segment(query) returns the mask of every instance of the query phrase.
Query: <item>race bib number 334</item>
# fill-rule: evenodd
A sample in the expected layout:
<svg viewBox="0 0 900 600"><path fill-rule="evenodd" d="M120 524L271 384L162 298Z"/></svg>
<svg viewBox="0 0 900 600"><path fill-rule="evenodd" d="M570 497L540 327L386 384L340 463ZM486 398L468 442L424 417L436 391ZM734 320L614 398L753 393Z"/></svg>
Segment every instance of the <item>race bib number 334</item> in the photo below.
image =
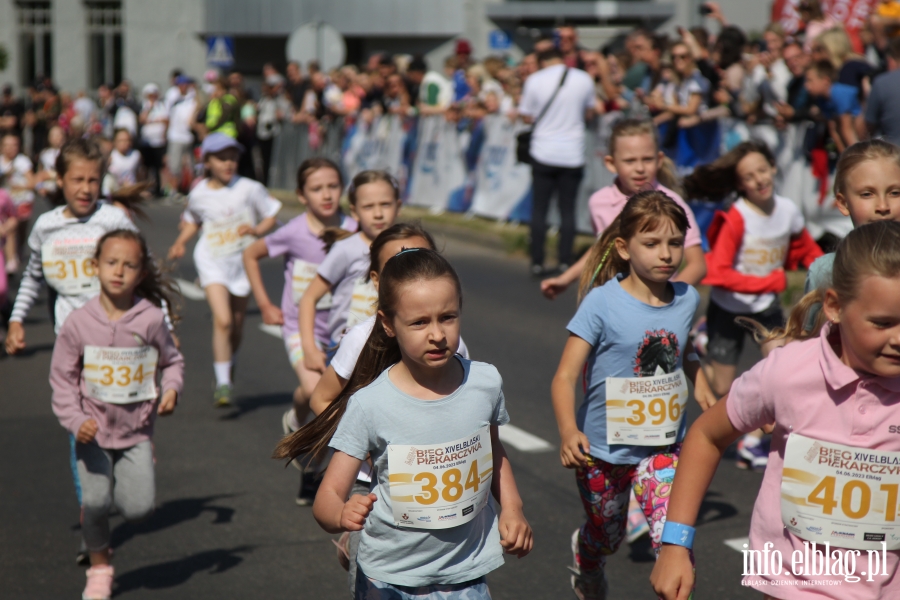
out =
<svg viewBox="0 0 900 600"><path fill-rule="evenodd" d="M672 373L650 377L628 378L614 378L609 376L606 380L607 443L646 446L665 446L676 442L687 402L688 389L683 371L679 369Z"/></svg>
<svg viewBox="0 0 900 600"><path fill-rule="evenodd" d="M489 500L492 478L493 460L489 425L469 436L447 443L423 446L389 445L388 450L390 492L394 522L397 526L410 528L439 529L455 527L470 521L481 511Z"/></svg>
<svg viewBox="0 0 900 600"><path fill-rule="evenodd" d="M155 376L158 363L158 350L149 346L129 348L86 346L84 353L84 377L88 393L93 398L112 404L125 404L155 399L157 395Z"/></svg>
<svg viewBox="0 0 900 600"><path fill-rule="evenodd" d="M785 527L800 538L819 543L829 542L832 546L862 550L881 550L884 541L887 550L900 550L900 452L871 450L822 441L792 433L786 445L781 488L781 513Z"/></svg>

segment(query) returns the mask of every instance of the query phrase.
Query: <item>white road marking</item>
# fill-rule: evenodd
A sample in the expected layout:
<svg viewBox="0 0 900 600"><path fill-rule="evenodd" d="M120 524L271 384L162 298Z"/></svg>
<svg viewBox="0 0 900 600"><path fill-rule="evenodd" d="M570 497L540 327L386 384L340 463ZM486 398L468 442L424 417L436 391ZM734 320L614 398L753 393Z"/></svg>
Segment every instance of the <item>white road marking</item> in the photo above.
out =
<svg viewBox="0 0 900 600"><path fill-rule="evenodd" d="M259 326L259 330L267 334L282 340L283 338L281 326L275 325L271 325L260 323Z"/></svg>
<svg viewBox="0 0 900 600"><path fill-rule="evenodd" d="M527 452L540 452L554 450L555 446L544 440L519 428L512 425L499 426L499 436L501 441L520 451Z"/></svg>
<svg viewBox="0 0 900 600"><path fill-rule="evenodd" d="M749 545L749 537L744 537L742 538L737 538L726 540L724 540L724 544L734 550L739 552L743 552L745 550L744 545L745 544Z"/></svg>
<svg viewBox="0 0 900 600"><path fill-rule="evenodd" d="M194 283L180 278L176 278L175 281L181 293L185 298L197 301L206 299L203 289Z"/></svg>

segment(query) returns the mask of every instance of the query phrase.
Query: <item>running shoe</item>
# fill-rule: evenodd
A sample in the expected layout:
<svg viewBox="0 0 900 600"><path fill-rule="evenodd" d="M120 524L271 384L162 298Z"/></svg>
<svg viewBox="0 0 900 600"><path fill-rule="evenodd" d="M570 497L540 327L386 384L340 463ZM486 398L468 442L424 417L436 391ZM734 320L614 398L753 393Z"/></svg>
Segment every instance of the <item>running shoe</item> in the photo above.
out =
<svg viewBox="0 0 900 600"><path fill-rule="evenodd" d="M288 435L296 431L290 424L294 409L290 408L282 415L282 427L284 435ZM299 460L296 458L289 463L302 472L304 470Z"/></svg>
<svg viewBox="0 0 900 600"><path fill-rule="evenodd" d="M650 528L641 507L635 498L632 491L627 515L626 534L626 540L629 545L633 543L644 535L649 534Z"/></svg>
<svg viewBox="0 0 900 600"><path fill-rule="evenodd" d="M76 565L81 566L90 566L90 555L83 537L81 537L80 544L79 548L76 554Z"/></svg>
<svg viewBox="0 0 900 600"><path fill-rule="evenodd" d="M578 600L606 600L608 589L608 585L603 569L593 573L582 573L578 564L578 560L577 556L579 529L576 529L573 533L571 540L571 545L573 560L573 566L569 567L571 574L571 584L573 592Z"/></svg>
<svg viewBox="0 0 900 600"><path fill-rule="evenodd" d="M750 445L745 442L747 436L738 441L737 450L738 458L737 467L743 469L762 471L766 469L770 447L770 440L767 438L760 439L758 444Z"/></svg>
<svg viewBox="0 0 900 600"><path fill-rule="evenodd" d="M82 600L109 600L112 594L112 587L114 576L114 568L108 565L92 567L86 571L87 583L82 596Z"/></svg>
<svg viewBox="0 0 900 600"><path fill-rule="evenodd" d="M315 472L311 471L302 473L299 491L295 501L298 506L311 506L315 499L316 494L323 478Z"/></svg>
<svg viewBox="0 0 900 600"><path fill-rule="evenodd" d="M217 387L214 393L214 406L219 407L227 407L232 405L231 399L233 392L233 386L229 384L224 384Z"/></svg>

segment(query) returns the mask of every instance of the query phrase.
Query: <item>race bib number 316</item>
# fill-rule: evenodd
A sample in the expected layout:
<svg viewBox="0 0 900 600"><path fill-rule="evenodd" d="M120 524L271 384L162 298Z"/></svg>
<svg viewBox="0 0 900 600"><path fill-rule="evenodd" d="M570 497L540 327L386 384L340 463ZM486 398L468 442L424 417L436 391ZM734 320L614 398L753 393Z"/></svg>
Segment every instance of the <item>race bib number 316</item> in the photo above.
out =
<svg viewBox="0 0 900 600"><path fill-rule="evenodd" d="M606 379L607 443L646 446L667 446L676 441L688 398L688 389L683 371L679 369L672 373L651 377L629 378L616 378L610 377Z"/></svg>
<svg viewBox="0 0 900 600"><path fill-rule="evenodd" d="M66 239L47 242L41 248L43 274L49 285L58 292L65 295L91 295L99 293L99 282L92 261L96 248L97 239Z"/></svg>
<svg viewBox="0 0 900 600"><path fill-rule="evenodd" d="M785 527L800 538L819 543L829 542L832 546L862 550L881 550L884 541L887 550L900 550L900 518L898 508L900 485L900 452L877 451L819 441L792 432L786 445L781 488L781 512Z"/></svg>
<svg viewBox="0 0 900 600"><path fill-rule="evenodd" d="M423 446L393 445L388 446L390 494L395 524L400 527L431 529L441 529L455 527L470 521L481 511L489 500L492 479L493 461L489 425L471 435L448 443Z"/></svg>
<svg viewBox="0 0 900 600"><path fill-rule="evenodd" d="M155 399L158 395L154 377L158 363L158 350L149 346L125 348L86 346L84 354L84 377L88 393L92 398L112 404L125 404Z"/></svg>

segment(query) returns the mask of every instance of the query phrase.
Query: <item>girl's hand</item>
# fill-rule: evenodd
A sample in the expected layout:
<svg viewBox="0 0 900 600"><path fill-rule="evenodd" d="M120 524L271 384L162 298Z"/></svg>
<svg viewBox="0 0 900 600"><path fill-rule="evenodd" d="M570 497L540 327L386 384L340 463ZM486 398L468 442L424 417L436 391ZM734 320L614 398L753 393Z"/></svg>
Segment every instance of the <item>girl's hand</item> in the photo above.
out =
<svg viewBox="0 0 900 600"><path fill-rule="evenodd" d="M320 350L319 348L314 346L314 347L308 349L304 348L304 366L309 370L320 373L324 373L327 367L325 353Z"/></svg>
<svg viewBox="0 0 900 600"><path fill-rule="evenodd" d="M554 277L552 278L546 279L541 282L541 292L548 299L553 300L567 289L570 283L563 281L561 277Z"/></svg>
<svg viewBox="0 0 900 600"><path fill-rule="evenodd" d="M716 396L712 391L707 382L705 377L697 377L694 388L694 396L697 402L704 411L707 410L716 404L717 400Z"/></svg>
<svg viewBox="0 0 900 600"><path fill-rule="evenodd" d="M561 434L561 446L560 451L561 461L564 467L569 468L575 468L586 465L587 460L584 454L590 447L589 441L586 435L577 429L575 429Z"/></svg>
<svg viewBox="0 0 900 600"><path fill-rule="evenodd" d="M340 522L341 528L347 531L361 531L364 527L366 518L371 511L377 498L373 492L366 495L354 495L345 503L341 513Z"/></svg>
<svg viewBox="0 0 900 600"><path fill-rule="evenodd" d="M176 349L180 351L181 347L181 344L180 339L174 332L170 332L170 335L172 339L174 345Z"/></svg>
<svg viewBox="0 0 900 600"><path fill-rule="evenodd" d="M93 419L89 419L81 425L75 437L76 441L83 444L87 444L94 440L99 428L97 422Z"/></svg>
<svg viewBox="0 0 900 600"><path fill-rule="evenodd" d="M251 235L255 236L256 234L255 230L252 226L244 224L240 226L237 231L237 235L241 236Z"/></svg>
<svg viewBox="0 0 900 600"><path fill-rule="evenodd" d="M689 600L695 579L694 569L691 563L688 549L678 545L663 544L650 578L651 584L657 595L665 600Z"/></svg>
<svg viewBox="0 0 900 600"><path fill-rule="evenodd" d="M185 245L179 242L175 242L170 248L168 252L168 260L175 260L179 259L183 257L185 253Z"/></svg>
<svg viewBox="0 0 900 600"><path fill-rule="evenodd" d="M531 550L533 546L533 533L520 508L512 509L502 508L499 518L499 531L502 538L500 542L506 553L515 555L519 558L526 556Z"/></svg>
<svg viewBox="0 0 900 600"><path fill-rule="evenodd" d="M270 304L260 307L263 322L268 325L283 325L284 323L283 313L281 309L273 304Z"/></svg>
<svg viewBox="0 0 900 600"><path fill-rule="evenodd" d="M158 406L157 414L161 416L166 416L172 414L177 404L177 392L174 390L167 390L164 394Z"/></svg>
<svg viewBox="0 0 900 600"><path fill-rule="evenodd" d="M6 352L10 355L15 355L26 348L25 339L25 334L23 325L19 322L9 322L7 334L5 342Z"/></svg>

